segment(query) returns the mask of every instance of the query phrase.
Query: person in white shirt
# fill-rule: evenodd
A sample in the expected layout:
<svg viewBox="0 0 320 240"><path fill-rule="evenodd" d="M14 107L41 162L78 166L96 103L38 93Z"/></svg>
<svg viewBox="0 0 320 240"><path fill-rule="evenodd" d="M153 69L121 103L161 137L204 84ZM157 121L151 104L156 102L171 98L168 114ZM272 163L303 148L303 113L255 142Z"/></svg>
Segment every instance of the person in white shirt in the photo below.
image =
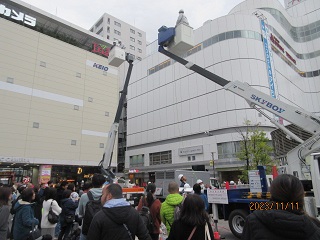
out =
<svg viewBox="0 0 320 240"><path fill-rule="evenodd" d="M50 209L51 203L52 205L52 209L54 213L58 215L60 214L62 210L59 206L56 200L55 200L57 196L57 189L55 188L50 187L46 190L45 195L45 199L43 202L43 209L41 223L41 234L44 235L49 234L54 237L56 224L53 224L48 221L48 214Z"/></svg>

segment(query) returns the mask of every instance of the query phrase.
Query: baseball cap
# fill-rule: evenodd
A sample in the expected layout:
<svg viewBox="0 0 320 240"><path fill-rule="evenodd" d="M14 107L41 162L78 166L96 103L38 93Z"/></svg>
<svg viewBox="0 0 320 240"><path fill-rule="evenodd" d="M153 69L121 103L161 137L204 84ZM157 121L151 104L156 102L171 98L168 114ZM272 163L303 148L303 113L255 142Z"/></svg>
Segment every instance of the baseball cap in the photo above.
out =
<svg viewBox="0 0 320 240"><path fill-rule="evenodd" d="M202 183L204 182L200 179L199 179L195 182L198 184Z"/></svg>
<svg viewBox="0 0 320 240"><path fill-rule="evenodd" d="M183 174L179 174L178 178L179 178L180 181L183 176Z"/></svg>

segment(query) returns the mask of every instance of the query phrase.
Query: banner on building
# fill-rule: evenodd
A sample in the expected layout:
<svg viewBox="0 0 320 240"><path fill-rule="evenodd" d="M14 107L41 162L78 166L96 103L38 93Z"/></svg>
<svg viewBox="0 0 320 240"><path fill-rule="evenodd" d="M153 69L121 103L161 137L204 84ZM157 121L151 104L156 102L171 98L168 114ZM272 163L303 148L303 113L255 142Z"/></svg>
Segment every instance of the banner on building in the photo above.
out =
<svg viewBox="0 0 320 240"><path fill-rule="evenodd" d="M43 183L47 183L51 178L51 175L52 165L41 165L39 169L39 184Z"/></svg>

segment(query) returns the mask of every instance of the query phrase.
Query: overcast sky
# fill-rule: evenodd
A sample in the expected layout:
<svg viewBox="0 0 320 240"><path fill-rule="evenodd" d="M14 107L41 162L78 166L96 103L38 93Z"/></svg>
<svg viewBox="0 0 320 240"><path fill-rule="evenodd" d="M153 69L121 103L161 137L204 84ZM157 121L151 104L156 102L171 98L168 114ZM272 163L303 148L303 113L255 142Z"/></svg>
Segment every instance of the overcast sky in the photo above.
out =
<svg viewBox="0 0 320 240"><path fill-rule="evenodd" d="M21 0L23 1L81 27L85 29L90 29L99 18L105 13L109 14L142 30L146 32L147 41L151 42L157 39L157 30L163 25L170 27L175 25L178 15L179 10L183 9L190 25L195 29L203 25L204 22L210 19L216 19L229 13L231 9L244 0L163 0L159 1L149 0ZM283 0L279 0L283 4Z"/></svg>

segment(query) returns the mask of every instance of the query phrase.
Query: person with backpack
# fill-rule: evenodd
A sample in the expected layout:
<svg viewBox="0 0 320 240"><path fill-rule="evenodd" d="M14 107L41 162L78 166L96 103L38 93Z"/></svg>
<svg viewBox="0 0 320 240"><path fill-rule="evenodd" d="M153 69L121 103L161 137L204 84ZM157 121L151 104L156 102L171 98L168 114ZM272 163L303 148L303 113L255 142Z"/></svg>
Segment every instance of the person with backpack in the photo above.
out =
<svg viewBox="0 0 320 240"><path fill-rule="evenodd" d="M159 239L160 229L161 220L160 213L161 204L160 200L155 198L156 185L153 183L149 183L147 186L146 190L147 196L142 196L139 202L137 209L140 213L143 207L147 207L147 215L149 212L149 216L145 216L147 220L146 219L147 224L146 224L149 231L150 237L151 235L152 240L157 240Z"/></svg>
<svg viewBox="0 0 320 240"><path fill-rule="evenodd" d="M152 240L145 225L137 210L132 207L129 202L128 203L124 197L123 199L122 187L118 184L109 184L104 187L101 202L103 204L103 208L95 215L91 223L87 236L87 240L134 240L136 235L139 240Z"/></svg>
<svg viewBox="0 0 320 240"><path fill-rule="evenodd" d="M167 240L172 240L189 239L193 240L204 239L214 239L214 237L208 214L205 210L205 205L203 201L199 195L195 194L190 194L186 196L186 197L181 208L180 218L178 220L174 220L173 224L172 224L170 233Z"/></svg>
<svg viewBox="0 0 320 240"><path fill-rule="evenodd" d="M169 194L161 205L160 214L162 222L166 225L168 235L169 235L172 224L175 220L175 216L174 216L177 211L179 207L183 201L184 197L179 194L179 185L175 182L170 182L168 186L168 190Z"/></svg>
<svg viewBox="0 0 320 240"><path fill-rule="evenodd" d="M80 237L80 240L86 240L86 236L91 223L92 219L94 216L94 214L102 208L101 202L100 202L102 194L102 187L106 180L104 176L102 174L96 173L95 173L92 178L92 187L87 193L83 193L80 198L79 205L77 211L80 218L83 218L82 229ZM86 215L86 209L89 208L89 210ZM87 204L90 200L90 203L87 207Z"/></svg>

